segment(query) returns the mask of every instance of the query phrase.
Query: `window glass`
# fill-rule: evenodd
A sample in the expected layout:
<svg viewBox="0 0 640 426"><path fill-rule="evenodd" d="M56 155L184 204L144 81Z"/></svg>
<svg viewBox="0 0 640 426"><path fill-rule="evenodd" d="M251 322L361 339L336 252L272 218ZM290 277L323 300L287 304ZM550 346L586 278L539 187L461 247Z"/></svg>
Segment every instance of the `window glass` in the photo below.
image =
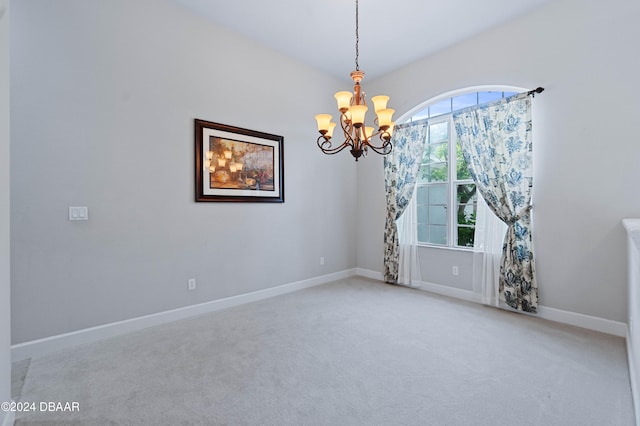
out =
<svg viewBox="0 0 640 426"><path fill-rule="evenodd" d="M468 184L462 184L457 186L457 202L461 204L476 203L477 201L475 184L472 183Z"/></svg>
<svg viewBox="0 0 640 426"><path fill-rule="evenodd" d="M421 219L420 222L427 223L428 223L429 218L428 213L428 205L429 204L425 203L423 204L417 205L417 212L420 219Z"/></svg>
<svg viewBox="0 0 640 426"><path fill-rule="evenodd" d="M442 205L429 205L429 223L433 225L440 225L447 226L447 212L446 206Z"/></svg>
<svg viewBox="0 0 640 426"><path fill-rule="evenodd" d="M434 162L429 165L429 182L443 182L448 180L448 167L446 162Z"/></svg>
<svg viewBox="0 0 640 426"><path fill-rule="evenodd" d="M452 98L453 112L467 107L474 106L478 104L478 92L471 93L462 95Z"/></svg>
<svg viewBox="0 0 640 426"><path fill-rule="evenodd" d="M430 232L429 241L427 242L434 244L443 245L447 245L447 230L446 226L431 225L429 228Z"/></svg>
<svg viewBox="0 0 640 426"><path fill-rule="evenodd" d="M487 92L479 92L479 104L487 103L496 100L501 99L503 96L503 92L499 92L489 91Z"/></svg>
<svg viewBox="0 0 640 426"><path fill-rule="evenodd" d="M435 184L429 186L429 202L432 204L442 204L447 205L447 184Z"/></svg>
<svg viewBox="0 0 640 426"><path fill-rule="evenodd" d="M448 143L448 128L449 122L443 122L435 124L429 126L429 143Z"/></svg>
<svg viewBox="0 0 640 426"><path fill-rule="evenodd" d="M418 241L430 244L447 245L449 225L448 213L449 193L449 176L450 124L449 119L429 124L426 144L419 173L417 191ZM451 104L449 98L449 109Z"/></svg>
<svg viewBox="0 0 640 426"><path fill-rule="evenodd" d="M428 234L428 225L425 223L418 222L417 229L418 227L418 235L417 237L419 242L425 242L425 243L429 241Z"/></svg>
<svg viewBox="0 0 640 426"><path fill-rule="evenodd" d="M451 98L444 100L430 106L429 109L429 117L435 117L440 115L447 114L452 112L451 105Z"/></svg>
<svg viewBox="0 0 640 426"><path fill-rule="evenodd" d="M460 142L461 141L457 140L456 145L456 178L459 180L471 179L471 175L469 171L467 163L464 158L462 150L460 146Z"/></svg>
<svg viewBox="0 0 640 426"><path fill-rule="evenodd" d="M474 247L474 239L475 227L470 227L462 226L457 228L457 245L461 247Z"/></svg>
<svg viewBox="0 0 640 426"><path fill-rule="evenodd" d="M416 190L417 204L419 205L423 204L427 204L428 196L429 198L430 187L428 186L417 186Z"/></svg>
<svg viewBox="0 0 640 426"><path fill-rule="evenodd" d="M422 163L440 163L448 161L448 144L446 140L444 142L434 143L428 143L425 149L425 152L427 156Z"/></svg>
<svg viewBox="0 0 640 426"><path fill-rule="evenodd" d="M410 121L416 121L430 117L429 116L429 109L428 107L423 110L415 114L411 117Z"/></svg>

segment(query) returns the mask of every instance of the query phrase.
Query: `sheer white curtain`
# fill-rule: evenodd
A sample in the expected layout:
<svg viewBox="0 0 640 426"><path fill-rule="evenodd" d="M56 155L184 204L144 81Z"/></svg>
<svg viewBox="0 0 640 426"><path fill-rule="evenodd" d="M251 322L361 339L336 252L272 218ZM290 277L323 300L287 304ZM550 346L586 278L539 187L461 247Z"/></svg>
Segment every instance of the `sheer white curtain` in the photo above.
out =
<svg viewBox="0 0 640 426"><path fill-rule="evenodd" d="M499 305L498 293L500 265L503 249L504 239L507 229L507 225L495 215L487 205L482 196L478 194L474 240L473 277L473 290L476 297L481 303L495 306Z"/></svg>
<svg viewBox="0 0 640 426"><path fill-rule="evenodd" d="M419 286L421 279L421 275L417 249L417 224L416 191L414 191L410 201L404 212L396 222L399 240L399 266L398 283L406 286L415 287Z"/></svg>
<svg viewBox="0 0 640 426"><path fill-rule="evenodd" d="M387 210L384 232L384 270L383 274L385 282L395 284L399 282L400 268L400 252L401 238L398 231L398 219L403 216L414 196L417 177L424 151L424 147L427 135L428 125L426 119L396 126L392 140L393 146L392 152L384 157L384 167ZM412 280L410 273L404 272L405 280ZM415 205L411 210L415 216Z"/></svg>

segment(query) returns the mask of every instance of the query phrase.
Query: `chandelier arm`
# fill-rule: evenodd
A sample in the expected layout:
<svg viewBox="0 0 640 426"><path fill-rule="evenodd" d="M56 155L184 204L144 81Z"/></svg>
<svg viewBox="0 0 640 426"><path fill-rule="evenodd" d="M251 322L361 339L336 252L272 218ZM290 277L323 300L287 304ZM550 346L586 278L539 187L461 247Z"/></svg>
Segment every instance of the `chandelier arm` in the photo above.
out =
<svg viewBox="0 0 640 426"><path fill-rule="evenodd" d="M350 122L347 118L346 113L341 112L340 117L340 121L341 127L343 131L345 134L349 134L351 130Z"/></svg>
<svg viewBox="0 0 640 426"><path fill-rule="evenodd" d="M341 113L340 120L341 128L342 128L345 140L344 143L354 148L356 143L352 136L353 126L351 122L346 118L346 113Z"/></svg>
<svg viewBox="0 0 640 426"><path fill-rule="evenodd" d="M346 141L340 145L336 147L332 147L332 143L330 139L326 139L322 134L317 140L317 144L323 153L331 155L339 152L350 146Z"/></svg>
<svg viewBox="0 0 640 426"><path fill-rule="evenodd" d="M371 149L378 154L385 155L391 152L393 145L391 142L391 135L386 131L379 131L379 132L372 134L368 139L364 141L364 145ZM377 146L371 143L371 141L375 136L379 136L383 145Z"/></svg>
<svg viewBox="0 0 640 426"><path fill-rule="evenodd" d="M390 141L389 142L385 142L382 146L378 147L375 146L369 143L366 143L366 147L369 148L375 152L382 155L386 155L390 153L391 152L393 147Z"/></svg>

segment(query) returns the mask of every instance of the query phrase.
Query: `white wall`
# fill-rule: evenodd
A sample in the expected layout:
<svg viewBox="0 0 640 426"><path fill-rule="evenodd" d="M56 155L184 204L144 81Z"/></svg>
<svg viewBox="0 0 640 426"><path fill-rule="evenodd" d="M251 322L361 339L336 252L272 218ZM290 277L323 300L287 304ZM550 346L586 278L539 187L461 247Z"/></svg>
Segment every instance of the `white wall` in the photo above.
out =
<svg viewBox="0 0 640 426"><path fill-rule="evenodd" d="M633 0L556 0L527 16L431 56L375 81L368 88L370 93L383 92L390 95L399 116L424 101L442 93L475 85L500 84L534 88L543 85L547 90L534 99L534 240L541 305L618 321L626 321L625 234L621 225L621 218L640 216L639 167L640 145L635 128L640 112L640 105L635 88L640 71L640 57L635 53L640 35L640 2ZM368 204L359 206L368 213L358 232L358 267L382 271L382 235L369 232L384 223L384 194L380 162L371 161L359 170L359 185Z"/></svg>
<svg viewBox="0 0 640 426"><path fill-rule="evenodd" d="M331 94L346 84L205 22L166 0L91 2L79 0L24 0L12 5L11 118L11 226L12 336L16 343L274 286L354 267L381 271L384 194L380 157L372 155L355 165L348 155L328 157L317 152L313 114L334 108ZM502 84L526 87L546 86L547 91L535 98L535 238L541 305L621 321L626 321L624 234L619 219L640 215L640 198L634 185L640 178L637 162L640 145L634 142L630 126L640 113L633 89L640 67L633 42L640 37L638 3L630 0L595 1L557 0L534 13L367 84L368 93L389 93L398 116L429 98L451 90L483 84ZM200 118L285 136L285 204L193 203L193 118ZM452 252L426 270L427 280L464 289L469 287L455 279L445 282L453 264L469 264ZM69 205L88 205L89 222L66 221ZM198 279L197 291L186 292L186 279ZM318 257L325 256L327 264L319 267ZM423 259L432 259L427 250L420 251ZM350 183L357 177L358 194Z"/></svg>
<svg viewBox="0 0 640 426"><path fill-rule="evenodd" d="M0 402L11 400L11 363L10 340L10 206L10 177L9 170L10 136L9 127L10 123L9 82L9 0L0 0ZM0 411L0 425L4 424L6 418L8 422L9 413Z"/></svg>
<svg viewBox="0 0 640 426"><path fill-rule="evenodd" d="M168 0L115 0L107 2L76 0L24 0L15 4L12 13L12 79L11 226L13 343L17 343L284 284L356 267L354 210L356 169L348 156L326 157L316 147L315 113L334 108L332 96L344 83L213 25ZM198 118L284 136L285 204L194 203L193 174L193 118ZM66 209L73 205L89 206L89 222L68 222ZM187 292L188 278L197 278L197 291ZM324 267L319 265L320 256L327 258Z"/></svg>
<svg viewBox="0 0 640 426"><path fill-rule="evenodd" d="M640 396L639 392L640 378L640 373L638 369L640 366L640 330L637 325L640 319L640 219L628 218L623 219L623 225L627 233L628 287L628 320L627 349L631 388L636 410L636 422L640 424Z"/></svg>

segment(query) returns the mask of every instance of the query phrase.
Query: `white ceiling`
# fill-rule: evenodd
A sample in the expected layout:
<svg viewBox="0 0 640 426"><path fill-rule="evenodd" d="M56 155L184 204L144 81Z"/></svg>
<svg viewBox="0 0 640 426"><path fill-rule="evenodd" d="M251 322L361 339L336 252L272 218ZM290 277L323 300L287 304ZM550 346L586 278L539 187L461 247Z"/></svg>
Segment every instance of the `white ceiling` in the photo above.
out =
<svg viewBox="0 0 640 426"><path fill-rule="evenodd" d="M366 80L371 80L420 58L506 22L553 0L359 0L359 68L366 72ZM196 13L213 22L340 78L349 79L349 74L355 67L355 0L174 0Z"/></svg>

